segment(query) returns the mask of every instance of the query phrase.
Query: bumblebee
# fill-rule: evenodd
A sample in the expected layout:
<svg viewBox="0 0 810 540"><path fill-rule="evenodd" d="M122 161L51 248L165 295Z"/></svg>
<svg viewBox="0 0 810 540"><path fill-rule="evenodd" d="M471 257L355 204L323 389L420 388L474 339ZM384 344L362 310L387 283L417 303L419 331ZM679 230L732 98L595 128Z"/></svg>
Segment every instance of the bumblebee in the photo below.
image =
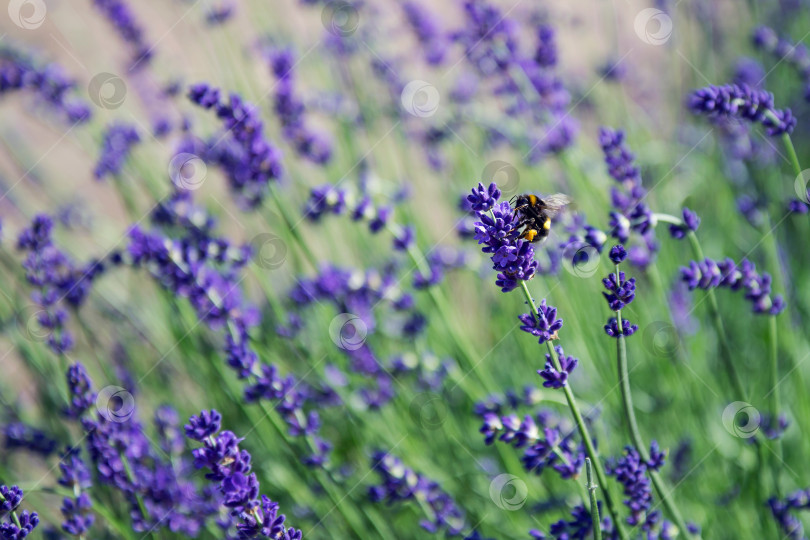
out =
<svg viewBox="0 0 810 540"><path fill-rule="evenodd" d="M549 235L552 220L572 201L569 197L563 194L554 194L541 198L533 194L526 194L513 197L514 211L519 218L517 228L524 228L520 233L521 238L533 243L543 240Z"/></svg>

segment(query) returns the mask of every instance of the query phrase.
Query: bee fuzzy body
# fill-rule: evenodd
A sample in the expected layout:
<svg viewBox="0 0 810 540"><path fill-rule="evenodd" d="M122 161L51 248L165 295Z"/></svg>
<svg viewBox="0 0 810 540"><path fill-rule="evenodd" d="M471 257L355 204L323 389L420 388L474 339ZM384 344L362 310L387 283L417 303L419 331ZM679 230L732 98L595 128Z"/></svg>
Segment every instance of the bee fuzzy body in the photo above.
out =
<svg viewBox="0 0 810 540"><path fill-rule="evenodd" d="M517 227L524 229L519 233L521 238L533 243L544 240L550 234L552 218L556 217L570 202L570 198L561 194L550 195L542 198L533 194L518 195L514 200L515 212L519 219Z"/></svg>

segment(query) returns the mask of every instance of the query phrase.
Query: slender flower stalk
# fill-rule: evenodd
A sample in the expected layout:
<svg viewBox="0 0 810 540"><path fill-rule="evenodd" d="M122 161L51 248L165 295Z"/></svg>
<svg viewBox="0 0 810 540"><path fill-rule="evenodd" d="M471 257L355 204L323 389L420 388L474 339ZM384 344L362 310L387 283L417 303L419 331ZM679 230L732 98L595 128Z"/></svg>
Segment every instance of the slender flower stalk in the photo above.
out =
<svg viewBox="0 0 810 540"><path fill-rule="evenodd" d="M601 523L596 494L598 487L593 481L592 462L590 458L586 458L585 461L587 484L587 489L589 493L590 501L590 510L594 533L594 540L602 540Z"/></svg>

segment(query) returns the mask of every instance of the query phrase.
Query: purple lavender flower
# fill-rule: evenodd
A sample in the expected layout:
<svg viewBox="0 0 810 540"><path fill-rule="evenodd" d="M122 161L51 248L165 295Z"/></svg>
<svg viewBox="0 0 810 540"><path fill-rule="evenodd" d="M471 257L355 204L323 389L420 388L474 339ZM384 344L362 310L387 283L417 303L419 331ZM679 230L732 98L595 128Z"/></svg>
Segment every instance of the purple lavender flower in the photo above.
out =
<svg viewBox="0 0 810 540"><path fill-rule="evenodd" d="M786 133L791 133L796 124L796 120L789 109L775 109L773 94L764 90L759 90L746 85L729 84L721 86L709 86L695 91L689 96L688 106L691 111L697 114L703 114L713 118L738 118L762 124L769 136L776 136Z"/></svg>
<svg viewBox="0 0 810 540"><path fill-rule="evenodd" d="M70 97L70 93L76 88L76 83L66 76L62 68L56 64L50 64L42 67L36 66L33 60L20 52L10 48L0 49L0 97L10 92L26 90L36 97L37 102L41 102L71 123L83 123L89 120L91 116L90 108L86 103Z"/></svg>
<svg viewBox="0 0 810 540"><path fill-rule="evenodd" d="M236 194L239 202L250 208L255 208L260 205L266 194L267 185L272 181L278 180L282 175L281 154L263 135L264 126L257 109L244 101L236 94L231 94L227 102L221 99L219 90L202 83L191 86L188 96L192 102L206 109L214 109L225 130L224 134L208 147L205 160L217 163L225 172L228 178L231 190Z"/></svg>
<svg viewBox="0 0 810 540"><path fill-rule="evenodd" d="M293 75L293 71L295 63L292 51L286 49L272 52L270 56L271 69L278 82L275 87L274 108L282 126L282 133L285 139L292 143L299 155L317 164L326 164L331 158L331 142L322 134L314 131L305 124L305 106L295 92Z"/></svg>
<svg viewBox="0 0 810 540"><path fill-rule="evenodd" d="M810 509L810 489L805 489L796 491L790 494L783 500L773 497L768 500L768 504L775 520L785 535L783 538L791 540L802 540L805 538L803 524L795 515L797 511Z"/></svg>
<svg viewBox="0 0 810 540"><path fill-rule="evenodd" d="M4 445L7 450L23 449L44 457L50 456L55 450L58 444L56 440L43 431L21 422L11 422L2 429L5 437L4 441Z"/></svg>
<svg viewBox="0 0 810 540"><path fill-rule="evenodd" d="M446 54L448 46L443 32L438 23L438 17L431 13L421 4L413 0L409 0L401 4L405 17L422 46L425 59L428 64L436 66L442 64Z"/></svg>
<svg viewBox="0 0 810 540"><path fill-rule="evenodd" d="M234 14L236 6L234 2L230 0L220 0L220 2L210 7L205 15L206 22L211 26L218 26L223 24L232 18Z"/></svg>
<svg viewBox="0 0 810 540"><path fill-rule="evenodd" d="M554 366L551 355L547 353L545 366L543 370L538 370L538 374L545 380L543 387L558 389L565 386L570 375L576 367L578 363L578 359L574 357L565 355L561 346L556 346L555 350L557 354L561 369L559 372Z"/></svg>
<svg viewBox="0 0 810 540"><path fill-rule="evenodd" d="M136 19L129 6L125 0L94 0L94 5L108 20L120 36L132 49L133 55L130 70L133 70L143 65L152 58L152 48L146 44L141 25Z"/></svg>
<svg viewBox="0 0 810 540"><path fill-rule="evenodd" d="M100 180L108 176L115 176L120 174L133 146L141 142L141 140L135 127L129 124L121 123L116 123L109 126L104 134L101 154L96 164L94 171L95 178Z"/></svg>
<svg viewBox="0 0 810 540"><path fill-rule="evenodd" d="M186 431L192 439L202 442L203 446L193 451L196 468L208 468L210 472L205 476L217 484L218 490L222 496L224 506L232 509L231 514L236 520L235 526L241 538L250 538L262 536L287 540L301 540L302 534L300 530L284 527L285 515L278 515L278 505L263 495L259 503L259 491L260 487L255 474L251 472L251 455L238 447L239 440L231 431L216 432L211 429L220 427L221 416L216 410L202 411L199 416L192 417L186 427Z"/></svg>
<svg viewBox="0 0 810 540"><path fill-rule="evenodd" d="M698 228L701 220L694 212L687 208L683 208L682 214L683 216L683 225L676 225L674 224L670 225L670 233L673 238L678 239L684 238L689 231L695 232Z"/></svg>
<svg viewBox="0 0 810 540"><path fill-rule="evenodd" d="M477 187L473 189L471 194L467 196L465 200L469 205L468 211L479 212L487 212L493 209L498 200L500 199L501 193L494 181L486 189L483 184L479 183Z"/></svg>
<svg viewBox="0 0 810 540"><path fill-rule="evenodd" d="M386 502L390 504L420 499L431 509L432 515L428 516L419 523L422 528L431 533L436 533L445 529L448 535L457 535L465 527L464 514L449 495L441 489L439 484L405 466L399 458L382 451L375 451L371 459L372 468L381 476L382 484L369 487L369 497L372 502Z"/></svg>
<svg viewBox="0 0 810 540"><path fill-rule="evenodd" d="M514 55L518 48L517 35L517 26L513 20L503 16L499 10L485 0L467 0L463 3L466 17L466 26L451 34L452 39L463 46L468 61L483 75L488 75L498 71L505 71L512 61Z"/></svg>
<svg viewBox="0 0 810 540"><path fill-rule="evenodd" d="M612 317L604 327L605 333L611 337L618 338L622 336L626 337L630 337L638 330L638 326L632 323L626 318L622 318L622 331L619 330L617 318Z"/></svg>
<svg viewBox="0 0 810 540"><path fill-rule="evenodd" d="M0 535L3 539L16 540L20 540L29 535L39 522L37 513L24 510L18 515L16 511L23 499L24 495L23 491L17 486L0 485Z"/></svg>
<svg viewBox="0 0 810 540"><path fill-rule="evenodd" d="M731 258L716 262L708 258L700 262L690 261L689 267L681 267L681 280L688 285L690 291L699 288L705 290L722 287L734 290L745 289L745 298L751 302L754 313L758 314L777 315L785 309L786 305L781 295L771 296L771 276L766 273L759 274L754 264L745 258L737 266Z"/></svg>
<svg viewBox="0 0 810 540"><path fill-rule="evenodd" d="M664 455L659 451L657 443L653 442L651 448L651 458L649 462L644 461L637 450L631 446L627 446L622 457L607 464L606 471L608 475L613 476L624 488L625 504L630 510L631 514L627 519L627 523L632 526L641 525L643 530L649 530L660 520L660 511L649 512L652 505L652 491L649 479L647 475L648 470L657 471L664 463Z"/></svg>
<svg viewBox="0 0 810 540"><path fill-rule="evenodd" d="M563 319L557 319L557 309L552 306L547 306L545 298L543 299L537 309L537 314L523 314L518 317L523 324L520 329L534 336L539 338L539 343L541 344L551 340L558 339L557 332L563 327Z"/></svg>
<svg viewBox="0 0 810 540"><path fill-rule="evenodd" d="M604 287L610 292L602 292L609 306L612 311L619 311L632 302L635 296L635 278L625 279L625 272L619 272L618 279L615 273L611 273L608 277L602 280Z"/></svg>

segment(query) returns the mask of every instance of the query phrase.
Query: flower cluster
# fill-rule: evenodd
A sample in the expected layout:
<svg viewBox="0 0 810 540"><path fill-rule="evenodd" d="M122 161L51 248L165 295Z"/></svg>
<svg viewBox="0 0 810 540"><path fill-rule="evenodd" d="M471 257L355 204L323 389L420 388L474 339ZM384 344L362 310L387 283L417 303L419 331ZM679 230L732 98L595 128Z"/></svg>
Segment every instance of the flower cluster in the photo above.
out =
<svg viewBox="0 0 810 540"><path fill-rule="evenodd" d="M784 534L784 540L805 540L803 524L795 514L796 512L810 509L810 489L802 489L789 494L783 501L774 496L768 500L768 505L774 518Z"/></svg>
<svg viewBox="0 0 810 540"><path fill-rule="evenodd" d="M236 6L232 0L222 0L219 2L209 7L205 15L206 22L211 26L218 26L223 24L232 18L234 14Z"/></svg>
<svg viewBox="0 0 810 540"><path fill-rule="evenodd" d="M521 459L527 471L540 475L547 468L552 467L564 479L575 477L583 466L585 457L584 446L575 442L574 431L564 428L556 417L548 411L542 411L534 417L526 414L522 420L515 414L500 416L494 413L485 413L480 431L485 437L485 444L492 444L496 439L518 448L526 448Z"/></svg>
<svg viewBox="0 0 810 540"><path fill-rule="evenodd" d="M91 115L89 106L82 101L70 97L70 93L76 88L76 83L66 76L62 68L56 64L51 64L41 67L35 65L34 61L19 52L9 48L2 48L0 52L0 97L11 92L24 90L34 95L36 99L71 123L84 123L90 119Z"/></svg>
<svg viewBox="0 0 810 540"><path fill-rule="evenodd" d="M775 136L791 133L797 122L790 109L775 109L773 94L764 90L753 88L747 85L728 84L721 86L710 86L696 90L689 97L688 106L691 111L697 114L703 114L714 119L737 118L760 124L765 128L768 135Z"/></svg>
<svg viewBox="0 0 810 540"><path fill-rule="evenodd" d="M255 473L251 472L251 454L246 450L240 449L238 445L243 440L230 431L221 431L221 415L215 410L201 412L199 416L192 416L184 428L187 437L204 445L194 450L194 464L197 469L209 469L206 478L216 483L223 504L238 521L235 525L240 538L253 538L262 537L277 540L302 540L302 532L291 527L285 527L285 516L278 513L279 505L263 494L259 500L259 483Z"/></svg>
<svg viewBox="0 0 810 540"><path fill-rule="evenodd" d="M125 162L129 155L133 146L141 142L140 136L134 126L126 123L114 123L108 127L103 136L102 149L94 170L94 175L96 179L102 179L108 176L115 176L121 173Z"/></svg>
<svg viewBox="0 0 810 540"><path fill-rule="evenodd" d="M627 523L632 526L641 525L643 531L651 531L661 519L661 514L658 510L650 512L652 505L652 490L648 476L648 471L658 471L664 464L665 455L654 440L650 449L650 457L649 461L644 461L637 450L631 446L626 447L623 456L607 464L607 474L614 477L623 486L625 498L624 503L631 512L627 519Z"/></svg>
<svg viewBox="0 0 810 540"><path fill-rule="evenodd" d="M499 416L508 409L515 410L522 406L531 407L540 403L542 399L542 393L537 387L531 386L525 386L520 392L510 389L506 391L504 395L490 395L484 400L475 403L473 411L477 416L482 417L487 413L493 413Z"/></svg>
<svg viewBox="0 0 810 540"><path fill-rule="evenodd" d="M44 457L48 457L55 451L58 444L56 440L43 431L28 425L22 422L12 422L3 427L4 441L4 447L8 450L25 450Z"/></svg>
<svg viewBox="0 0 810 540"><path fill-rule="evenodd" d="M282 134L294 147L299 155L317 164L325 164L331 159L331 143L325 136L312 130L305 125L305 105L296 94L293 75L294 63L293 52L287 49L272 52L270 56L271 69L277 80L275 87L274 104L274 110L282 126Z"/></svg>
<svg viewBox="0 0 810 540"><path fill-rule="evenodd" d="M29 535L39 523L39 518L37 513L24 510L18 515L16 512L23 499L24 495L22 489L15 485L12 486L0 485L0 536L5 540L21 540Z"/></svg>
<svg viewBox="0 0 810 540"><path fill-rule="evenodd" d="M668 228L673 239L683 239L689 231L693 232L697 231L701 221L697 214L693 212L688 208L683 208L682 213L683 219L683 223L679 225L673 224Z"/></svg>
<svg viewBox="0 0 810 540"><path fill-rule="evenodd" d="M28 282L35 289L30 298L41 308L35 315L37 324L47 333L46 341L53 351L60 354L72 348L73 344L72 335L64 328L68 317L67 307L78 308L84 302L93 281L104 269L104 265L97 261L91 261L82 267L76 266L72 260L54 244L52 239L53 221L48 215L36 215L30 226L19 233L16 247L27 254L23 264Z"/></svg>
<svg viewBox="0 0 810 540"><path fill-rule="evenodd" d="M420 524L427 532L435 533L445 529L448 535L458 535L465 525L464 514L449 495L443 491L438 483L424 476L405 466L399 458L382 451L375 451L372 457L372 469L380 475L382 484L369 487L369 496L372 502L386 502L390 504L401 502L417 500L423 501L433 514L422 520Z"/></svg>
<svg viewBox="0 0 810 540"><path fill-rule="evenodd" d="M593 536L593 521L589 510L582 505L577 505L571 511L571 520L561 519L551 525L548 535L537 529L533 529L529 531L530 537L534 540L546 540L550 538L557 540L585 539ZM605 517L600 525L600 527L604 538L615 538L615 532L609 518ZM603 513L601 510L601 503L597 503L601 516Z"/></svg>
<svg viewBox="0 0 810 540"><path fill-rule="evenodd" d="M562 347L556 345L555 350L560 366L560 371L555 368L551 354L547 352L545 366L543 370L538 370L538 374L545 380L543 386L547 388L559 389L566 385L569 377L576 367L578 363L578 359L574 357L565 355Z"/></svg>
<svg viewBox="0 0 810 540"><path fill-rule="evenodd" d="M795 43L788 37L780 37L773 28L765 26L760 26L753 30L752 39L754 45L761 50L772 55L778 64L784 62L789 66L793 67L805 86L804 98L810 102L810 52L804 43L799 42ZM763 74L760 80L765 79Z"/></svg>
<svg viewBox="0 0 810 540"><path fill-rule="evenodd" d="M236 195L239 202L251 209L260 205L265 197L268 184L282 176L281 153L264 136L263 131L264 125L258 110L253 106L245 102L234 92L227 101L221 98L219 89L201 83L192 86L188 95L190 100L204 109L213 109L225 128L225 133L206 146L202 158L208 162L215 163L223 169L229 181L230 188Z"/></svg>
<svg viewBox="0 0 810 540"><path fill-rule="evenodd" d="M508 202L495 203L500 199L500 192L494 182L486 188L480 183L467 198L473 208L489 208L489 211L476 211L479 221L475 223L475 238L482 247L484 253L490 254L494 269L498 272L496 283L505 293L517 288L520 282L530 280L536 272L538 264L534 259L534 250L530 242L518 238L518 217Z"/></svg>
<svg viewBox="0 0 810 540"><path fill-rule="evenodd" d="M448 44L442 30L438 24L438 17L431 13L421 4L415 0L408 0L401 5L406 19L413 31L422 46L425 60L428 64L436 66L442 64L447 52Z"/></svg>
<svg viewBox="0 0 810 540"><path fill-rule="evenodd" d="M781 295L771 296L771 285L772 277L767 273L758 273L755 264L745 258L738 264L729 258L717 262L708 258L701 262L690 261L689 266L680 268L681 280L688 285L689 290L700 289L707 290L717 288L727 288L734 291L742 289L745 291L745 298L751 302L754 313L760 314L777 315L785 309L786 305Z"/></svg>
<svg viewBox="0 0 810 540"><path fill-rule="evenodd" d="M611 200L613 209L610 213L610 235L623 244L628 243L632 233L636 233L642 242L630 248L630 262L636 266L645 267L652 262L652 258L658 247L655 237L654 229L657 222L653 213L643 201L648 192L642 185L642 180L639 168L635 164L635 156L625 142L625 135L623 131L602 127L599 132L599 141L603 151L609 175L618 184L611 187Z"/></svg>
<svg viewBox="0 0 810 540"><path fill-rule="evenodd" d="M521 330L539 338L539 344L543 344L547 341L558 339L557 333L563 327L563 320L557 318L557 308L546 304L546 300L544 298L538 307L536 313L522 314L518 317L522 324L520 328Z"/></svg>
<svg viewBox="0 0 810 540"><path fill-rule="evenodd" d="M146 43L141 25L136 19L126 0L94 0L94 5L106 18L120 36L132 48L132 60L130 70L133 70L147 63L152 58L152 48Z"/></svg>
<svg viewBox="0 0 810 540"><path fill-rule="evenodd" d="M75 448L69 448L64 453L59 464L61 475L58 481L60 485L69 489L74 495L63 499L61 511L65 520L62 525L63 530L70 535L79 537L85 535L94 522L94 515L90 513L92 506L92 502L85 490L91 486L91 475L80 455L79 450Z"/></svg>

